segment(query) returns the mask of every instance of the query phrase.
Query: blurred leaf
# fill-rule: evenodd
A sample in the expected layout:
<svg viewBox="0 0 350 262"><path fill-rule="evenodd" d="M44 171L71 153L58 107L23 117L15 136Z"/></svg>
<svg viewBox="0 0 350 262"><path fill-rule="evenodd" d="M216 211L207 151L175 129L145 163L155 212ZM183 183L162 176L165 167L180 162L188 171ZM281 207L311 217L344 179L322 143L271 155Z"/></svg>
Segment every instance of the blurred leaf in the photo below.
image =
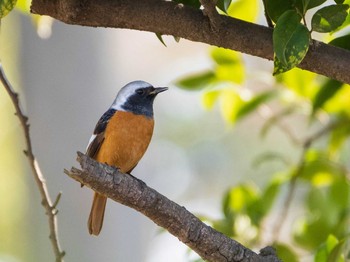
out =
<svg viewBox="0 0 350 262"><path fill-rule="evenodd" d="M328 185L333 182L336 176L341 176L345 175L345 170L339 165L333 161L330 160L327 155L323 152L318 151L314 150L309 150L306 155L304 166L300 175L300 178L306 179L306 180L311 182L315 186L323 186Z"/></svg>
<svg viewBox="0 0 350 262"><path fill-rule="evenodd" d="M275 67L274 74L284 72L294 67L300 63L303 59L307 52L309 45L310 38L310 34L308 30L304 25L300 23L301 17L296 11L290 10L284 13L278 20L275 28L273 32L273 39L274 51L276 55L275 60Z"/></svg>
<svg viewBox="0 0 350 262"><path fill-rule="evenodd" d="M283 155L281 153L275 152L266 152L264 153L263 153L254 159L253 166L253 167L257 168L262 164L266 162L276 160L280 162L284 165L287 166L291 164L289 160Z"/></svg>
<svg viewBox="0 0 350 262"><path fill-rule="evenodd" d="M319 86L316 80L316 74L305 70L302 70L298 68L295 68L287 72L282 75L277 76L277 80L281 83L283 83L288 89L301 96L307 98L311 100L314 96L315 98L315 93L319 91Z"/></svg>
<svg viewBox="0 0 350 262"><path fill-rule="evenodd" d="M227 13L227 11L232 1L233 0L218 0L217 3L217 7L224 12Z"/></svg>
<svg viewBox="0 0 350 262"><path fill-rule="evenodd" d="M201 4L199 0L173 0L174 2L183 4L189 6L199 9L197 8L200 8Z"/></svg>
<svg viewBox="0 0 350 262"><path fill-rule="evenodd" d="M211 52L211 56L214 61L219 65L229 65L227 66L238 64L236 63L241 63L242 61L241 55L239 53L229 49L221 48L213 48Z"/></svg>
<svg viewBox="0 0 350 262"><path fill-rule="evenodd" d="M344 1L345 0L333 0L338 4L342 4Z"/></svg>
<svg viewBox="0 0 350 262"><path fill-rule="evenodd" d="M243 104L243 101L237 90L236 90L232 88L226 88L221 91L220 99L221 101L221 111L224 118L227 122L231 123L235 123L237 119L237 114Z"/></svg>
<svg viewBox="0 0 350 262"><path fill-rule="evenodd" d="M343 83L336 80L330 79L328 79L320 88L319 92L318 92L313 100L312 111L312 115L314 115L316 111L322 107L327 101L333 97L336 93L343 85Z"/></svg>
<svg viewBox="0 0 350 262"><path fill-rule="evenodd" d="M350 204L350 184L346 179L345 177L343 178L338 180L330 186L329 191L329 198L333 205L337 206L338 210L345 210L349 208Z"/></svg>
<svg viewBox="0 0 350 262"><path fill-rule="evenodd" d="M334 235L330 234L327 239L326 242L321 244L315 256L315 262L344 262L344 258L342 253L345 240L339 241Z"/></svg>
<svg viewBox="0 0 350 262"><path fill-rule="evenodd" d="M298 257L294 251L291 248L286 245L278 243L275 243L273 246L276 250L278 258L282 261L289 262L297 262L299 261Z"/></svg>
<svg viewBox="0 0 350 262"><path fill-rule="evenodd" d="M241 54L237 52L230 50L222 48L214 48L211 53L211 58L215 61L217 65L215 71L216 79L222 81L228 81L239 84L242 84L245 78L245 72L244 68Z"/></svg>
<svg viewBox="0 0 350 262"><path fill-rule="evenodd" d="M220 95L220 90L209 90L211 91L206 91L202 96L202 102L203 106L207 109L212 109L215 103L218 99Z"/></svg>
<svg viewBox="0 0 350 262"><path fill-rule="evenodd" d="M335 94L332 98L325 103L323 107L325 111L329 113L344 114L344 113L348 116L350 116L350 109L349 105L350 97L350 85L344 84Z"/></svg>
<svg viewBox="0 0 350 262"><path fill-rule="evenodd" d="M163 35L159 33L155 33L159 41L166 47L167 47L162 36Z"/></svg>
<svg viewBox="0 0 350 262"><path fill-rule="evenodd" d="M266 10L268 14L272 21L276 23L279 17L288 10L294 10L294 1L292 0L266 0Z"/></svg>
<svg viewBox="0 0 350 262"><path fill-rule="evenodd" d="M250 204L257 199L258 193L256 187L251 184L244 184L233 187L230 191L229 190L226 206L226 208L224 209L232 211L235 213L238 213L243 211L247 209L245 208Z"/></svg>
<svg viewBox="0 0 350 262"><path fill-rule="evenodd" d="M244 103L237 113L237 120L242 118L246 116L250 113L252 112L264 103L265 103L274 98L277 96L278 92L277 90L268 90L270 91L263 92L255 96L255 97L248 101Z"/></svg>
<svg viewBox="0 0 350 262"><path fill-rule="evenodd" d="M349 50L350 50L350 34L344 36L342 36L334 39L327 44L331 45L343 48Z"/></svg>
<svg viewBox="0 0 350 262"><path fill-rule="evenodd" d="M11 11L12 11L12 10L16 4L17 0L0 0L0 19L4 17Z"/></svg>
<svg viewBox="0 0 350 262"><path fill-rule="evenodd" d="M257 0L237 0L230 4L228 11L227 10L228 15L236 18L239 19L250 22L254 22L257 20L259 11L259 1Z"/></svg>
<svg viewBox="0 0 350 262"><path fill-rule="evenodd" d="M332 5L324 7L320 9L313 15L311 23L313 32L314 31L321 32L321 33L330 32L341 26L344 22L348 14L347 13L349 6L344 4L339 4L341 5Z"/></svg>
<svg viewBox="0 0 350 262"><path fill-rule="evenodd" d="M330 154L332 156L337 154L342 146L343 146L344 142L346 142L350 135L350 125L342 125L338 127L334 129L333 129L330 135L330 140L328 146L328 151ZM344 121L348 120L346 119L348 118L344 118Z"/></svg>
<svg viewBox="0 0 350 262"><path fill-rule="evenodd" d="M189 90L200 90L205 88L206 87L216 79L214 73L211 71L207 71L200 73L186 77L177 81L175 84L181 88Z"/></svg>
<svg viewBox="0 0 350 262"><path fill-rule="evenodd" d="M259 198L249 206L248 207L248 215L250 216L253 223L258 226L263 218L266 216L271 209L280 190L280 188L282 180L278 179L272 179L269 184L264 190L260 198Z"/></svg>

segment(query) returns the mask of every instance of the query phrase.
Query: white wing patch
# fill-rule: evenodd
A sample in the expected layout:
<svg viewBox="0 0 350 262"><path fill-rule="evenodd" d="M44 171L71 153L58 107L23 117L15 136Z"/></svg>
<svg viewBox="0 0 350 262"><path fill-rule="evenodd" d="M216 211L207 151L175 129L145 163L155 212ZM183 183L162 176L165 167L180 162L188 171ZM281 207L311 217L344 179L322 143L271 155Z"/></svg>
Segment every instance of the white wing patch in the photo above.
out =
<svg viewBox="0 0 350 262"><path fill-rule="evenodd" d="M92 142L95 140L96 136L94 133L90 138L90 139L86 148L86 152L87 151Z"/></svg>

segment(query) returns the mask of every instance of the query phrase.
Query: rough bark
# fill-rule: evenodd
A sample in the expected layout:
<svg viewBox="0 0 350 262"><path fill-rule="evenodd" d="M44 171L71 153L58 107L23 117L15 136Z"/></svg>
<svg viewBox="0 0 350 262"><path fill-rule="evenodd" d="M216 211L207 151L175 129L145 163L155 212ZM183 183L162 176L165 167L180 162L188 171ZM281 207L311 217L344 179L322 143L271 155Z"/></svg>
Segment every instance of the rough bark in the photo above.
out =
<svg viewBox="0 0 350 262"><path fill-rule="evenodd" d="M82 171L73 167L70 171L66 170L64 172L80 183L113 200L122 204L130 207L140 212L175 236L197 253L204 259L208 261L223 262L231 261L234 262L277 262L280 260L276 256L274 250L269 247L263 249L259 255L234 240L215 230L202 222L195 216L183 207L170 200L153 189L149 187L142 181L130 175L124 174L112 167L98 162L81 153L78 152L78 161L82 167Z"/></svg>
<svg viewBox="0 0 350 262"><path fill-rule="evenodd" d="M167 35L171 35L230 49L271 60L273 59L272 29L270 28L221 15L215 18L215 25L213 26L209 17L199 10L169 1L155 0L117 0L113 1L107 0L94 1L90 0L32 0L31 11L36 14L47 15L69 24L97 27L107 27L143 30ZM324 75L342 82L350 84L350 71L349 67L350 57L349 51L316 41L312 41L309 51L299 67L316 73Z"/></svg>

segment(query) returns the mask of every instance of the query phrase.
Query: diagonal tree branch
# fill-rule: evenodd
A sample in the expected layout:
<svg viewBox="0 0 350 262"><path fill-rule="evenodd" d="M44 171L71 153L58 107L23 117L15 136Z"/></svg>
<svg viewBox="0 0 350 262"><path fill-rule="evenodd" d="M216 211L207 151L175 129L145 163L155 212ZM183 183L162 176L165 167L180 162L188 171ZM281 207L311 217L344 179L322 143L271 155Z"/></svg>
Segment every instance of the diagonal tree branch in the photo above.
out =
<svg viewBox="0 0 350 262"><path fill-rule="evenodd" d="M172 35L190 40L230 49L271 60L273 59L272 33L273 29L222 15L215 17L215 30L213 30L211 21L200 9L196 9L170 1L156 0L132 0L117 0L113 1L105 0L96 1L90 0L32 0L31 12L35 14L48 15L69 24L97 27L108 27L133 29L154 32L164 35ZM349 71L350 51L332 46L313 40L305 59L298 67L350 84L350 75Z"/></svg>
<svg viewBox="0 0 350 262"><path fill-rule="evenodd" d="M57 211L56 207L60 198L61 193L59 193L53 205L47 188L45 181L38 164L33 153L29 130L28 117L24 115L20 107L19 99L17 94L12 87L5 74L1 62L0 64L0 81L8 93L16 110L16 114L20 121L24 133L26 146L26 150L24 152L28 159L30 166L32 170L33 176L39 190L42 199L41 203L45 209L48 220L50 232L49 236L56 260L56 262L62 262L65 252L61 250L58 237L57 226L57 219L56 217Z"/></svg>
<svg viewBox="0 0 350 262"><path fill-rule="evenodd" d="M234 262L278 262L280 261L276 256L273 248L269 247L263 249L259 255L232 239L215 230L202 222L183 207L173 202L153 189L149 187L142 181L129 175L124 174L112 167L98 162L79 152L77 159L81 166L82 170L77 169L73 167L70 171L64 170L67 175L97 192L115 201L139 211L160 226L164 228L200 255L205 261L225 262L229 261Z"/></svg>

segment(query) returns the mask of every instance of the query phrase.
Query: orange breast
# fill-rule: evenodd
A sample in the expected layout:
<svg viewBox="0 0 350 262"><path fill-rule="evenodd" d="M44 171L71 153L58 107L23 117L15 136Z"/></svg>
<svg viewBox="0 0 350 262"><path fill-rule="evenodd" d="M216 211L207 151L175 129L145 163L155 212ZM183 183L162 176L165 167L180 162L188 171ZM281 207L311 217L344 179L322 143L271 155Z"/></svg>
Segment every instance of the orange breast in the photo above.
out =
<svg viewBox="0 0 350 262"><path fill-rule="evenodd" d="M153 132L154 120L141 115L134 115L133 113L127 112L117 111L110 120L105 131L105 138L97 154L96 159L97 161L111 165L120 168L121 172L129 172L135 167L144 154L150 142Z"/></svg>

